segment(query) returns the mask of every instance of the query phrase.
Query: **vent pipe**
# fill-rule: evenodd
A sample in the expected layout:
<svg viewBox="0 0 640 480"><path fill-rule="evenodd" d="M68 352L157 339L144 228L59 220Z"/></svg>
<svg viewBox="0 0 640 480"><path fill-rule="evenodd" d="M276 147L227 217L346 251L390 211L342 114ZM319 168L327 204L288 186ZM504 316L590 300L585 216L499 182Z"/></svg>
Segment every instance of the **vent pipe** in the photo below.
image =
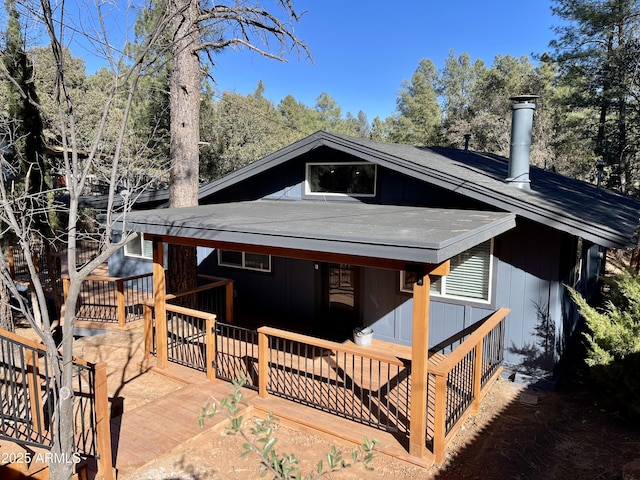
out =
<svg viewBox="0 0 640 480"><path fill-rule="evenodd" d="M530 158L531 136L533 121L533 113L536 106L532 101L540 97L537 95L520 95L518 96L510 97L512 114L511 137L508 176L506 182L520 189L530 190L530 184L529 173L530 169Z"/></svg>

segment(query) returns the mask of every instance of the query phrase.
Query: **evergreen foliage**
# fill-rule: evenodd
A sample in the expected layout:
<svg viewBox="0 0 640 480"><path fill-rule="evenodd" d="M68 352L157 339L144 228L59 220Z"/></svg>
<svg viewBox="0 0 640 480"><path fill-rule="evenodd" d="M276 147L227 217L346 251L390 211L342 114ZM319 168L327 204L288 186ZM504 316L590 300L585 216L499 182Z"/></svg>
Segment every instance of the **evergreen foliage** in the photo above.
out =
<svg viewBox="0 0 640 480"><path fill-rule="evenodd" d="M640 183L637 171L637 161L640 144L636 128L639 113L638 104L639 87L638 74L640 63L640 18L638 14L639 0L553 0L552 12L563 21L555 30L556 36L552 44L555 50L555 60L560 67L559 82L570 94L564 97L566 110L578 110L585 114L588 120L573 126L578 131L583 130L582 136L593 141L591 153L606 164L605 185L630 193L638 190Z"/></svg>
<svg viewBox="0 0 640 480"><path fill-rule="evenodd" d="M421 60L410 81L404 81L397 100L397 108L398 114L393 120L389 139L394 142L422 146L437 144L440 133L442 115L437 96L437 90L438 72L432 61L426 58Z"/></svg>
<svg viewBox="0 0 640 480"><path fill-rule="evenodd" d="M640 366L640 277L628 269L609 280L609 293L603 309L599 310L591 306L575 290L570 290L572 296L585 320L587 329L584 335L587 354L585 361L595 385L611 408L619 409L625 416L640 423L640 377L638 373Z"/></svg>

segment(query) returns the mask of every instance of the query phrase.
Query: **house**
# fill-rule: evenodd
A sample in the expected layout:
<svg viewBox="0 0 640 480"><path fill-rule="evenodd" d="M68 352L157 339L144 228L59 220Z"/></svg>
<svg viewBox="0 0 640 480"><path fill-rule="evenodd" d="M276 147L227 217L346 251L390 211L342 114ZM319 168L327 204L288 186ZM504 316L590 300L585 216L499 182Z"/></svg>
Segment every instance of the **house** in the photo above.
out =
<svg viewBox="0 0 640 480"><path fill-rule="evenodd" d="M199 208L135 213L128 218L131 228L149 237L154 234L215 240L219 248L199 249L200 271L234 279L236 316L261 317L267 323L283 317L298 325L298 331L341 338L357 327L372 326L375 338L403 345L412 344L412 285L416 268L425 263L436 265L450 259L450 275L431 279L429 343L430 349L501 307L511 309L505 331L504 364L529 372L551 371L579 322L565 288L567 284L588 297L598 292L605 249L635 247L640 201L556 173L529 166L528 157L531 116L535 107L528 96L515 101L511 160L496 155L445 148L427 148L385 143L320 131L201 188ZM111 275L132 275L150 271L151 263L142 261L144 244L136 242L109 261ZM378 259L378 263L356 261L360 258ZM522 127L517 129L517 116L523 114Z"/></svg>
<svg viewBox="0 0 640 480"><path fill-rule="evenodd" d="M443 462L445 449L468 414L473 414L503 365L535 373L551 371L579 322L567 294L567 284L590 297L598 292L606 248L635 247L640 201L529 165L530 136L534 106L531 96L514 97L510 159L464 150L389 144L324 132L316 133L199 189L200 206L129 212L118 228L139 235L109 260L110 275L120 277L154 273L153 308L145 314L146 351L155 353L161 369L170 361L205 371L209 379L245 377L261 398L274 395L393 433L414 457ZM168 243L197 246L200 272L215 279L211 288L225 287L222 298L208 290L203 300L217 299L217 305L194 310L172 305L165 287L165 248ZM370 348L351 343L352 333L369 326L375 335Z"/></svg>

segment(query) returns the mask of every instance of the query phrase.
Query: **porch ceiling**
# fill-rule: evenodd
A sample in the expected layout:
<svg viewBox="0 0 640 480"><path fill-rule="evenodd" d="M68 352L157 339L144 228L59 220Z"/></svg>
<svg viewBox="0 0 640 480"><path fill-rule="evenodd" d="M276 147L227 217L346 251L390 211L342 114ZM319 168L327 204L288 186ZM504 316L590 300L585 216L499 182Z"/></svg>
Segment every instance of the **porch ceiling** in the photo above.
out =
<svg viewBox="0 0 640 480"><path fill-rule="evenodd" d="M419 264L438 264L468 249L515 227L515 214L509 213L369 204L352 201L339 202L258 200L254 201L207 205L195 207L134 211L127 214L125 226L120 222L119 227L124 230L165 237L173 237L174 241L181 239L189 239L188 243L209 246L223 245L226 249L234 245L246 250L246 246L257 246L263 251L286 249L296 251L375 258Z"/></svg>

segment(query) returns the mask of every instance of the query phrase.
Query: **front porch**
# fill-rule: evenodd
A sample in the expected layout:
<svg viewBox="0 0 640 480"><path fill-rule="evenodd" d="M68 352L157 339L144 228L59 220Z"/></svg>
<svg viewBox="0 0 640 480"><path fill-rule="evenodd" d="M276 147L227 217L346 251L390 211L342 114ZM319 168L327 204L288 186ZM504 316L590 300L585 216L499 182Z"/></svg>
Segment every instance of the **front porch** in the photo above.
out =
<svg viewBox="0 0 640 480"><path fill-rule="evenodd" d="M257 414L272 411L280 418L309 430L335 435L345 440L358 442L354 435L373 432L388 454L422 465L443 462L445 449L465 419L476 412L482 399L499 374L503 351L504 323L508 310L501 309L429 351L428 355L416 354L415 348L376 340L368 347L357 346L351 341L337 342L270 327L244 328L233 313L233 282L227 279L203 277L204 283L197 290L180 295L196 294L199 310L192 310L170 304L178 295L164 294L164 270L157 261L152 288L150 275L122 279L99 276L87 279L77 318L82 318L88 304L95 311L128 312L125 322L122 315L86 315L94 328L104 329L105 324L130 327L144 317L145 352L149 360L155 356L158 367L165 369L172 363L202 372L202 379L231 381L240 378L246 378L248 388L257 392L254 403ZM415 289L414 330L426 337L428 331L428 274L424 282ZM429 359L418 377L413 366L416 360ZM262 324L255 319L249 319L252 325ZM426 352L426 342L419 347Z"/></svg>
<svg viewBox="0 0 640 480"><path fill-rule="evenodd" d="M202 379L231 381L242 378L246 380L245 387L258 393L254 403L293 423L300 422L309 430L343 432L336 435L350 441L358 441L344 432L362 431L357 425L376 430L386 440L381 446L397 457L422 465L443 462L446 448L466 418L476 413L481 401L501 370L505 318L509 310L501 309L429 352L422 397L415 396L420 389L413 364L414 348L376 340L369 346L359 346L350 341L336 342L266 326L253 329L217 319L215 314L186 308L165 303L163 316L151 302L145 306L145 352L150 361L155 357L158 368L167 369L172 363L202 371ZM221 282L216 289L199 288L211 298L226 298L227 284ZM314 410L313 414L303 413L301 406ZM417 455L415 445L418 441L420 448ZM325 419L316 424L315 419Z"/></svg>

